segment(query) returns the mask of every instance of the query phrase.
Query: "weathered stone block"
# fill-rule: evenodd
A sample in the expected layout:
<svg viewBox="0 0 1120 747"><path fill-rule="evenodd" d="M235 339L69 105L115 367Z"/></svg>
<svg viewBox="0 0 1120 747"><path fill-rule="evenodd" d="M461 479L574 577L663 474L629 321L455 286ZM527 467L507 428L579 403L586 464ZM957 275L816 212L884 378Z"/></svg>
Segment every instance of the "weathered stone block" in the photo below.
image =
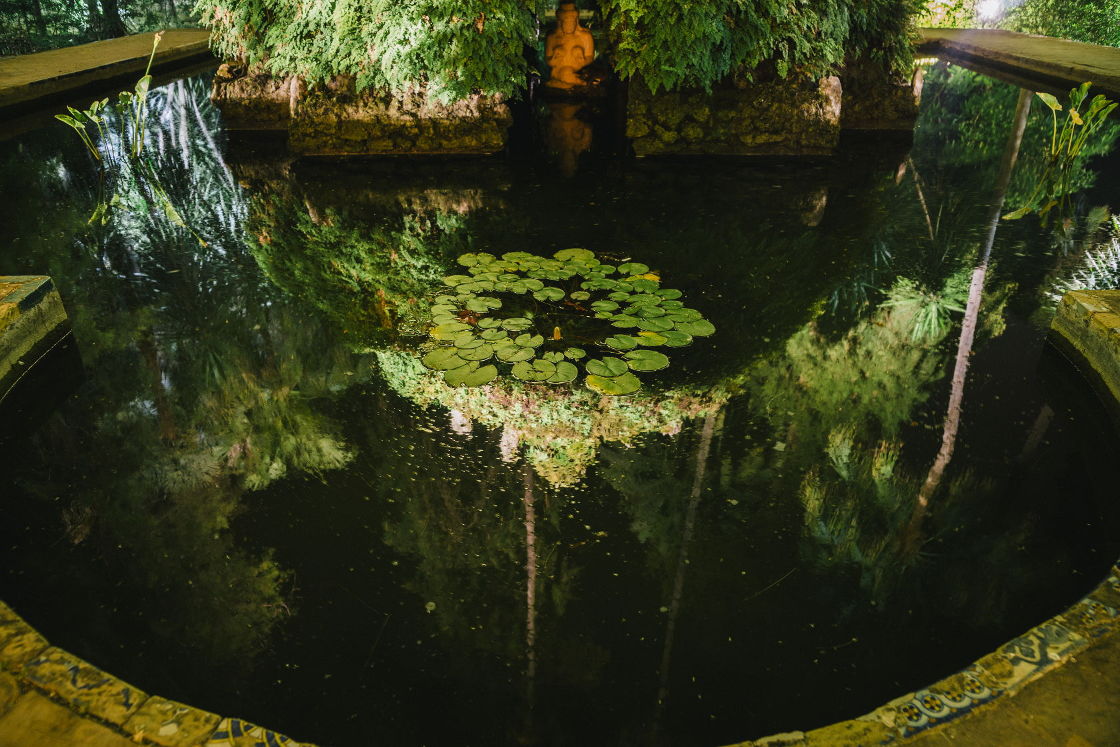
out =
<svg viewBox="0 0 1120 747"><path fill-rule="evenodd" d="M9 710L21 693L17 680L12 675L0 670L0 717Z"/></svg>
<svg viewBox="0 0 1120 747"><path fill-rule="evenodd" d="M49 646L48 641L30 626L22 622L9 629L7 638L0 646L0 666L9 671L19 673L27 663L36 657Z"/></svg>
<svg viewBox="0 0 1120 747"><path fill-rule="evenodd" d="M209 737L219 724L220 719L218 715L197 709L157 696L152 696L146 700L124 725L125 731L131 734L138 734L148 741L167 747L192 747L201 743Z"/></svg>
<svg viewBox="0 0 1120 747"><path fill-rule="evenodd" d="M888 76L879 70L866 66L852 65L841 76L843 87L841 129L860 130L912 130L918 115L923 84L923 70L919 67L909 79Z"/></svg>
<svg viewBox="0 0 1120 747"><path fill-rule="evenodd" d="M1051 326L1052 331L1066 341L1099 376L1102 382L1116 399L1120 401L1120 291L1114 290L1097 291L1071 291L1063 297Z"/></svg>
<svg viewBox="0 0 1120 747"><path fill-rule="evenodd" d="M220 66L212 82L211 101L222 111L224 127L233 130L287 130L293 110L298 104L300 89L298 79L293 77L279 78L266 73L249 71L243 66L228 63Z"/></svg>
<svg viewBox="0 0 1120 747"><path fill-rule="evenodd" d="M400 94L376 90L357 92L351 84L341 83L332 89L325 87L308 91L301 96L289 130L289 147L293 152L306 155L491 154L505 148L507 131L513 121L508 106L501 97L476 95L452 104L442 104L429 100L422 89Z"/></svg>
<svg viewBox="0 0 1120 747"><path fill-rule="evenodd" d="M58 697L79 713L88 713L104 721L122 726L147 698L147 694L63 650L51 647L25 665L23 675L30 683Z"/></svg>
<svg viewBox="0 0 1120 747"><path fill-rule="evenodd" d="M728 81L709 92L698 89L652 94L641 79L631 82L627 118L627 131L637 155L820 155L832 153L839 139L841 103L840 79L830 77L818 79L775 79L756 82Z"/></svg>

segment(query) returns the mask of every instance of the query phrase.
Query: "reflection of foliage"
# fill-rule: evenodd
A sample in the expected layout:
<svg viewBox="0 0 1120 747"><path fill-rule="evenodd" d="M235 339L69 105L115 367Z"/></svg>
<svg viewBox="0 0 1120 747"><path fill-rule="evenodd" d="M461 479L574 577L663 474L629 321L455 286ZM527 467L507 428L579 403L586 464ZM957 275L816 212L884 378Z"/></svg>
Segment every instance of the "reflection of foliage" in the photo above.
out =
<svg viewBox="0 0 1120 747"><path fill-rule="evenodd" d="M1045 225L1049 212L1056 207L1060 221L1071 213L1071 176L1076 169L1087 141L1101 127L1117 105L1102 95L1096 95L1082 112L1077 111L1086 99L1090 84L1087 82L1070 91L1065 120L1059 130L1057 114L1063 108L1054 96L1044 93L1035 94L1051 109L1052 127L1049 147L1045 152L1045 168L1034 189L1021 207L1002 217L1015 220L1037 210Z"/></svg>
<svg viewBox="0 0 1120 747"><path fill-rule="evenodd" d="M294 197L265 190L254 194L249 226L249 249L268 278L280 288L319 307L368 344L378 329L392 329L400 318L413 315L416 304L442 275L449 260L461 252L467 240L465 216L453 211L436 210L407 213L391 225L362 225L331 209L324 216L310 215Z"/></svg>
<svg viewBox="0 0 1120 747"><path fill-rule="evenodd" d="M672 390L663 394L636 395L628 398L605 398L585 389L550 388L527 386L515 380L498 379L490 386L477 389L448 386L439 374L426 370L412 354L388 350L376 352L382 376L397 393L423 406L438 404L489 427L503 429L503 458L514 459L519 445L525 445L527 458L537 472L555 487L575 484L594 461L598 444L603 441L629 443L643 433L677 433L684 421L720 407L727 397L722 391L699 392Z"/></svg>
<svg viewBox="0 0 1120 747"><path fill-rule="evenodd" d="M1051 303L1057 303L1066 292L1074 290L1120 289L1120 218L1113 217L1111 236L1103 242L1088 248L1076 258L1076 264L1066 268L1044 292Z"/></svg>
<svg viewBox="0 0 1120 747"><path fill-rule="evenodd" d="M933 292L922 288L909 278L900 278L890 290L884 306L905 309L911 320L911 338L916 342L941 340L947 333L951 324L951 312L963 313L968 291L969 279L968 267L948 277L940 292Z"/></svg>
<svg viewBox="0 0 1120 747"><path fill-rule="evenodd" d="M641 388L641 382L632 372L658 371L669 366L668 356L648 348L661 346L685 347L697 336L710 336L716 329L697 311L684 306L679 289L660 288L660 280L645 264L630 262L617 266L602 263L586 249L564 249L548 259L523 252L506 253L500 259L488 253L466 254L457 259L471 274L444 277L444 284L457 294L436 296L430 332L436 346L421 359L426 368L444 372L445 382L453 386L482 386L498 378L496 365L481 365L492 358L512 366L512 375L521 381L554 384L569 384L579 376L576 362L587 357L586 349L568 344L594 345L619 356L587 361L586 387L606 395L631 394Z"/></svg>
<svg viewBox="0 0 1120 747"><path fill-rule="evenodd" d="M1000 23L1000 27L1009 30L1076 40L1101 45L1120 46L1120 5L1113 0L1026 0L1010 8L1006 16Z"/></svg>

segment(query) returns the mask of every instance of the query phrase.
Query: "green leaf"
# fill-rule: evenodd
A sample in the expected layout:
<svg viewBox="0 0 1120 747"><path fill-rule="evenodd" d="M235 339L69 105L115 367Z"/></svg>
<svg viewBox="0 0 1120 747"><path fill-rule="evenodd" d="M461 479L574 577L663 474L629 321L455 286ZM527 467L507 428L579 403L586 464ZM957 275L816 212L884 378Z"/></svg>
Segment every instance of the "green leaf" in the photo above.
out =
<svg viewBox="0 0 1120 747"><path fill-rule="evenodd" d="M499 360L509 363L532 360L536 354L535 348L518 346L513 343L496 347L496 355Z"/></svg>
<svg viewBox="0 0 1120 747"><path fill-rule="evenodd" d="M499 299L485 296L480 296L471 299L467 302L466 306L469 310L480 313L484 313L490 310L499 308L503 305Z"/></svg>
<svg viewBox="0 0 1120 747"><path fill-rule="evenodd" d="M566 358L573 360L578 360L583 358L587 355L586 351L581 348L575 347L565 349L564 354Z"/></svg>
<svg viewBox="0 0 1120 747"><path fill-rule="evenodd" d="M483 345L484 341L476 337L473 330L469 330L456 335L453 339L454 346L459 349L472 349Z"/></svg>
<svg viewBox="0 0 1120 747"><path fill-rule="evenodd" d="M553 363L557 363L561 362L564 358L563 352L555 351L551 351L545 353L540 357L545 360L549 361Z"/></svg>
<svg viewBox="0 0 1120 747"><path fill-rule="evenodd" d="M678 299L683 295L680 290L671 288L663 288L656 291L657 295L664 299Z"/></svg>
<svg viewBox="0 0 1120 747"><path fill-rule="evenodd" d="M503 325L504 321L500 319L487 317L488 318L483 318L478 321L478 326L483 329L494 329Z"/></svg>
<svg viewBox="0 0 1120 747"><path fill-rule="evenodd" d="M641 275L649 272L649 267L644 264L636 262L629 262L623 264L618 267L618 272L629 275Z"/></svg>
<svg viewBox="0 0 1120 747"><path fill-rule="evenodd" d="M1002 216L1001 220L1017 220L1022 218L1031 212L1031 207L1028 205Z"/></svg>
<svg viewBox="0 0 1120 747"><path fill-rule="evenodd" d="M480 366L476 361L465 366L447 371L444 376L446 383L452 386L475 387L484 385L494 380L498 375L498 369L493 365Z"/></svg>
<svg viewBox="0 0 1120 747"><path fill-rule="evenodd" d="M588 388L605 395L616 396L630 394L637 391L641 388L641 381L630 372L616 377L604 377L596 375L586 376L585 383Z"/></svg>
<svg viewBox="0 0 1120 747"><path fill-rule="evenodd" d="M626 358L630 368L636 371L640 371L644 372L661 370L668 367L670 361L668 357L657 351L641 349L643 350L635 350L626 354Z"/></svg>
<svg viewBox="0 0 1120 747"><path fill-rule="evenodd" d="M511 331L522 331L532 327L532 323L530 319L522 317L515 317L506 319L501 322L501 326L505 329Z"/></svg>
<svg viewBox="0 0 1120 747"><path fill-rule="evenodd" d="M674 322L664 317L660 318L652 318L639 320L637 325L640 329L645 330L658 332L670 330L674 327Z"/></svg>
<svg viewBox="0 0 1120 747"><path fill-rule="evenodd" d="M668 339L665 335L671 334L667 331L661 333L650 331L640 331L636 339L639 345L648 346L658 346L668 344Z"/></svg>
<svg viewBox="0 0 1120 747"><path fill-rule="evenodd" d="M606 300L600 300L594 302L590 305L593 310L598 311L608 311L608 312L617 310L620 306L620 304L614 301Z"/></svg>
<svg viewBox="0 0 1120 747"><path fill-rule="evenodd" d="M677 330L696 337L710 336L716 331L714 325L710 322L704 319L678 324Z"/></svg>
<svg viewBox="0 0 1120 747"><path fill-rule="evenodd" d="M616 314L611 317L611 325L617 328L628 328L638 326L639 320L635 317L624 314Z"/></svg>
<svg viewBox="0 0 1120 747"><path fill-rule="evenodd" d="M577 367L572 363L565 361L555 363L555 373L548 379L548 383L555 384L563 384L573 382L577 377L579 372Z"/></svg>
<svg viewBox="0 0 1120 747"><path fill-rule="evenodd" d="M544 340L543 336L526 333L520 335L514 339L514 343L519 346L524 347L536 348L543 344Z"/></svg>
<svg viewBox="0 0 1120 747"><path fill-rule="evenodd" d="M506 339L508 338L508 332L501 329L488 328L483 330L480 334L481 339L491 342Z"/></svg>
<svg viewBox="0 0 1120 747"><path fill-rule="evenodd" d="M487 344L482 344L476 347L459 351L459 356L466 361L481 361L489 359L494 353L494 346Z"/></svg>
<svg viewBox="0 0 1120 747"><path fill-rule="evenodd" d="M539 301L558 301L564 298L565 293L562 289L553 287L545 287L540 290L534 292L533 297Z"/></svg>
<svg viewBox="0 0 1120 747"><path fill-rule="evenodd" d="M689 345L693 340L692 335L678 330L673 331L665 331L658 334L665 340L665 345L669 347L683 347Z"/></svg>
<svg viewBox="0 0 1120 747"><path fill-rule="evenodd" d="M469 325L459 322L453 322L438 325L430 330L430 335L436 339L447 340L453 339L459 334L470 329Z"/></svg>
<svg viewBox="0 0 1120 747"><path fill-rule="evenodd" d="M604 344L616 350L630 350L634 348L639 344L637 339L628 335L614 335L603 340Z"/></svg>
<svg viewBox="0 0 1120 747"><path fill-rule="evenodd" d="M1036 92L1036 94L1048 107L1054 111L1062 111L1062 106L1054 96L1048 93L1042 92Z"/></svg>
<svg viewBox="0 0 1120 747"><path fill-rule="evenodd" d="M570 294L570 298L574 300L581 301L590 299L590 293L583 291L575 291Z"/></svg>
<svg viewBox="0 0 1120 747"><path fill-rule="evenodd" d="M564 261L575 260L587 260L594 259L594 253L586 249L580 248L570 248L555 252L553 256L558 260Z"/></svg>
<svg viewBox="0 0 1120 747"><path fill-rule="evenodd" d="M421 360L422 364L426 367L430 369L441 371L452 369L465 365L467 362L458 355L458 351L453 347L439 347L426 354Z"/></svg>
<svg viewBox="0 0 1120 747"><path fill-rule="evenodd" d="M548 361L539 359L531 362L523 361L517 363L513 366L512 371L513 376L523 381L532 382L545 381L552 377L556 374L556 365Z"/></svg>
<svg viewBox="0 0 1120 747"><path fill-rule="evenodd" d="M628 369L626 362L618 358L612 357L608 357L601 359L594 359L587 362L586 367L587 373L603 377L612 377L621 375L626 373Z"/></svg>
<svg viewBox="0 0 1120 747"><path fill-rule="evenodd" d="M444 284L450 287L455 287L466 283L470 283L474 280L472 277L465 275L451 275L443 278Z"/></svg>

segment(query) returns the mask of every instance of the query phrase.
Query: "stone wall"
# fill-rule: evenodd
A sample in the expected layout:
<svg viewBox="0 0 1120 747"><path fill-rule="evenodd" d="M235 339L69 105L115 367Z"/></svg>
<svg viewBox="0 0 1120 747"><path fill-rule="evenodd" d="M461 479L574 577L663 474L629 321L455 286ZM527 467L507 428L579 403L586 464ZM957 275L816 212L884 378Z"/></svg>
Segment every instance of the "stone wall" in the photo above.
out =
<svg viewBox="0 0 1120 747"><path fill-rule="evenodd" d="M491 154L503 149L512 119L508 106L500 97L475 95L468 99L447 105L431 102L420 90L401 95L369 89L356 93L352 83L343 82L334 86L315 89L302 94L289 133L289 147L293 152L308 155L418 154Z"/></svg>
<svg viewBox="0 0 1120 747"><path fill-rule="evenodd" d="M918 68L910 79L889 77L879 70L865 66L853 65L846 69L841 76L843 91L841 127L847 130L889 130L912 131L918 115L924 78L922 69Z"/></svg>
<svg viewBox="0 0 1120 747"><path fill-rule="evenodd" d="M817 79L775 79L751 83L740 81L728 83L707 92L697 89L652 94L642 80L631 81L627 117L627 131L637 156L692 154L739 155L823 155L832 153L839 139L841 108L841 84L837 77Z"/></svg>
<svg viewBox="0 0 1120 747"><path fill-rule="evenodd" d="M226 63L221 65L215 75L212 85L211 100L222 111L225 128L232 130L284 130L288 129L293 110L297 104L299 94L298 82L294 77L279 78L263 73L248 72L244 66Z"/></svg>
<svg viewBox="0 0 1120 747"><path fill-rule="evenodd" d="M43 353L68 332L70 323L60 297L48 276L0 276L0 402L15 384Z"/></svg>
<svg viewBox="0 0 1120 747"><path fill-rule="evenodd" d="M1120 401L1120 290L1100 290L1096 291L1071 291L1063 297L1051 326L1053 331L1072 349L1081 360L1076 362L1086 365L1093 370L1099 379L1115 399Z"/></svg>

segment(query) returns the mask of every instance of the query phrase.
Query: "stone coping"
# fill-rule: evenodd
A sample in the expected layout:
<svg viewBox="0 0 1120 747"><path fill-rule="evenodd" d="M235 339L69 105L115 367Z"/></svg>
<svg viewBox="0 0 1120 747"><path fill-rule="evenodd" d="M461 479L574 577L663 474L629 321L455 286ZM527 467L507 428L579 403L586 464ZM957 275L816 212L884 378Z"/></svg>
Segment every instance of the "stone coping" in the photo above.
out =
<svg viewBox="0 0 1120 747"><path fill-rule="evenodd" d="M154 33L143 33L113 39L31 54L0 59L0 114L28 109L47 102L70 98L86 89L127 79L129 87L143 73L152 50ZM153 60L153 70L162 67L184 65L198 60L212 58L207 29L166 30Z"/></svg>
<svg viewBox="0 0 1120 747"><path fill-rule="evenodd" d="M984 73L1031 89L1063 94L1086 81L1092 82L1092 93L1104 93L1113 98L1120 96L1120 48L1097 45L1057 38L992 29L941 29L919 28L919 51L957 61Z"/></svg>
<svg viewBox="0 0 1120 747"><path fill-rule="evenodd" d="M76 743L67 741L67 735L92 732L97 725L120 739L102 739L98 745L154 744L163 747L315 747L238 718L224 717L145 692L54 646L6 605L0 601L0 742L4 741L7 717L27 718L21 714L30 713L38 720L49 719L55 723L43 724L37 735L58 734L59 741L36 741L44 747ZM45 696L66 710L34 708L35 702Z"/></svg>
<svg viewBox="0 0 1120 747"><path fill-rule="evenodd" d="M41 356L69 332L69 322L59 294L48 276L0 276L0 402L4 399L16 384Z"/></svg>

